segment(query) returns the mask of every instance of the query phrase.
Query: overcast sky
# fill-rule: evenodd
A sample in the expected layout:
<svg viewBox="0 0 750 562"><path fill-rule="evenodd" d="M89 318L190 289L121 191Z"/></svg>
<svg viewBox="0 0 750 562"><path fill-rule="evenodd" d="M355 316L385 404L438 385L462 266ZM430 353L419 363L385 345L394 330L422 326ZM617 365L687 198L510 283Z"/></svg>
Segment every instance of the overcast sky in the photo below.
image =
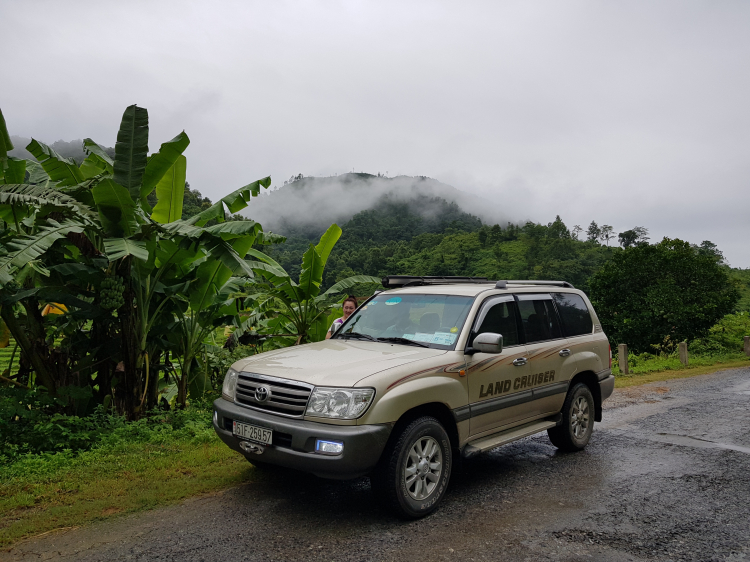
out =
<svg viewBox="0 0 750 562"><path fill-rule="evenodd" d="M617 233L637 225L649 228L653 242L666 235L698 243L707 239L717 243L734 267L750 266L750 1L488 2L309 2L67 1L4 0L0 2L1 41L6 55L0 90L0 103L11 134L51 141L89 137L112 147L123 109L134 103L149 109L152 150L184 129L193 141L188 150L188 182L213 199L269 173L277 187L293 174L326 175L351 171L429 176L488 199L502 215L548 223L559 213L568 226L610 223Z"/></svg>

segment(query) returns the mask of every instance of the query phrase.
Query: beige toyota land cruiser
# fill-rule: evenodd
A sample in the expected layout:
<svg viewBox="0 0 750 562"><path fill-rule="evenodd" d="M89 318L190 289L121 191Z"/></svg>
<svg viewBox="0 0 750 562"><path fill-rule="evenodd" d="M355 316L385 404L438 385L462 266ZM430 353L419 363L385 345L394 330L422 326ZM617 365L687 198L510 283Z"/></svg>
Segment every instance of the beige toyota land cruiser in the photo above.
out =
<svg viewBox="0 0 750 562"><path fill-rule="evenodd" d="M223 441L257 465L279 465L341 480L369 474L374 488L400 516L416 518L434 511L445 493L456 458L466 458L545 430L554 446L567 451L583 450L591 437L594 421L601 421L602 403L614 390L609 342L586 295L563 281L491 281L476 278L391 276L382 281L387 290L375 294L360 306L329 340L267 352L236 362L226 375L221 399L215 400L214 428Z"/></svg>

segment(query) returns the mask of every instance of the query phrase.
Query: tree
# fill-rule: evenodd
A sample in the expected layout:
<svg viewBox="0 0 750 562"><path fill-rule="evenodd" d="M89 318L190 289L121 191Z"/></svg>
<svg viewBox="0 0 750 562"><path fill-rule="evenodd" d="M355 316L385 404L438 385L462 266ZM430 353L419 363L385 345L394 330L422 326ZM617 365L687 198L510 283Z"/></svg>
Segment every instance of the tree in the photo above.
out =
<svg viewBox="0 0 750 562"><path fill-rule="evenodd" d="M605 241L608 247L609 242L614 236L613 231L613 227L609 225L602 225L600 231L600 237L599 235L600 240Z"/></svg>
<svg viewBox="0 0 750 562"><path fill-rule="evenodd" d="M603 327L613 345L625 343L635 352L653 351L656 345L662 350L666 344L703 337L718 320L732 311L739 298L739 293L724 268L720 267L711 256L700 254L686 242L666 238L658 244L633 246L615 254L590 280L590 296Z"/></svg>
<svg viewBox="0 0 750 562"><path fill-rule="evenodd" d="M595 221L592 221L589 226L587 230L587 241L592 242L597 242L599 239L601 234L601 230Z"/></svg>
<svg viewBox="0 0 750 562"><path fill-rule="evenodd" d="M576 240L579 240L579 236L581 232L583 232L582 226L578 225L574 225L573 229L571 231L571 237Z"/></svg>
<svg viewBox="0 0 750 562"><path fill-rule="evenodd" d="M649 239L648 234L648 228L637 226L629 230L619 233L618 237L620 245L624 248L628 248L635 245L646 244Z"/></svg>
<svg viewBox="0 0 750 562"><path fill-rule="evenodd" d="M709 241L704 241L699 245L695 245L691 246L700 254L710 256L719 264L724 265L725 263L725 259L723 253L718 249L717 245Z"/></svg>

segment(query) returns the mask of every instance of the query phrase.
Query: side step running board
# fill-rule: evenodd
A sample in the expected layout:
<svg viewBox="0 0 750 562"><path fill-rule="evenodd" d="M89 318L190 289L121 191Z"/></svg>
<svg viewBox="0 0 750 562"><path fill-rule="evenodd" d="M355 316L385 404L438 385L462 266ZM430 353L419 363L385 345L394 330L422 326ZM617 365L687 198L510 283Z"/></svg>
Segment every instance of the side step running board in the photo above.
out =
<svg viewBox="0 0 750 562"><path fill-rule="evenodd" d="M484 437L468 443L463 449L462 454L463 458L469 458L483 452L506 444L529 436L556 426L561 422L562 416L559 414L551 418L543 419L527 424Z"/></svg>

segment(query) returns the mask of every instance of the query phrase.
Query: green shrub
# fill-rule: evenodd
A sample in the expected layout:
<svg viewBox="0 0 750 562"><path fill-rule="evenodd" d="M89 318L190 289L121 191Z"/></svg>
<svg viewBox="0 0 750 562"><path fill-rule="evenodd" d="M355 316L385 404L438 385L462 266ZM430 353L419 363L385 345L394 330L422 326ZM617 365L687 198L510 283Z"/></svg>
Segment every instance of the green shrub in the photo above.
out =
<svg viewBox="0 0 750 562"><path fill-rule="evenodd" d="M103 446L110 449L134 443L168 444L176 440L188 440L192 442L207 442L213 438L212 420L212 399L216 396L208 394L204 399L191 402L188 408L165 411L158 410L150 412L142 419L126 423L123 417L110 413L100 406L89 416L81 417L62 414L56 411L57 401L39 389L0 388L0 465L7 465L23 457L38 455L61 454L63 458L99 446Z"/></svg>

